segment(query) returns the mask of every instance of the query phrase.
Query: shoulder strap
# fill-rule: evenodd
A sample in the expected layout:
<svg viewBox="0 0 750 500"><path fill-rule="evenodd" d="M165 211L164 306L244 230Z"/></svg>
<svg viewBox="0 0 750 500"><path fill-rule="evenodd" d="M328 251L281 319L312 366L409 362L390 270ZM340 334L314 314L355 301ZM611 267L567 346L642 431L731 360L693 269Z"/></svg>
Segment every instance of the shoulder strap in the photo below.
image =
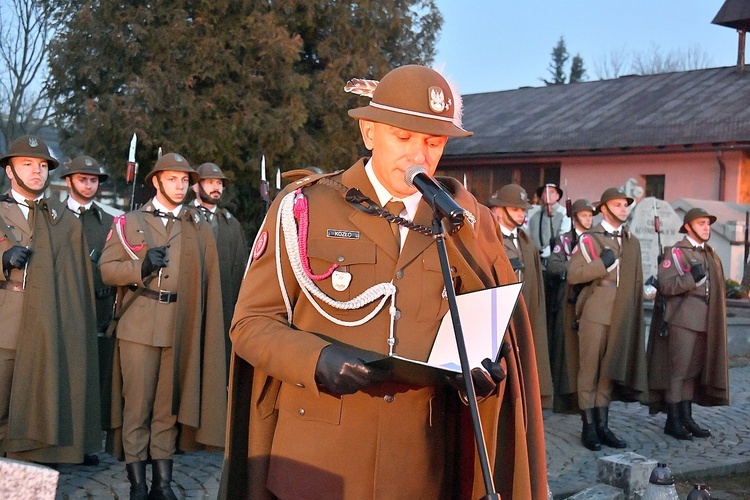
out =
<svg viewBox="0 0 750 500"><path fill-rule="evenodd" d="M144 216L143 217L143 213L140 209L133 212L135 217L138 219L140 225L143 230L144 237L149 248L155 248L153 237Z"/></svg>
<svg viewBox="0 0 750 500"><path fill-rule="evenodd" d="M3 218L0 215L0 229L13 244L15 246L21 246L16 238Z"/></svg>

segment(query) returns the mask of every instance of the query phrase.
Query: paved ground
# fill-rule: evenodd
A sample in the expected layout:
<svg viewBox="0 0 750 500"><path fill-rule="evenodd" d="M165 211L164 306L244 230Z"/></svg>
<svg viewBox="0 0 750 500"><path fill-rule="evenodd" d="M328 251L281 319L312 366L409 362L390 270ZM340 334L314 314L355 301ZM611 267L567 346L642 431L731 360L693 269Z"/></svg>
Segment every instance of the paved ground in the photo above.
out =
<svg viewBox="0 0 750 500"><path fill-rule="evenodd" d="M656 460L666 462L674 473L694 473L707 476L735 472L750 472L750 366L733 367L730 371L731 387L731 406L718 408L694 408L694 416L698 422L711 427L713 438L688 442L675 440L662 433L665 415L649 416L646 408L636 404L613 403L610 412L610 424L617 434L628 442L629 446L625 451L631 451ZM556 498L563 498L595 483L597 473L596 458L621 451L605 448L598 452L590 452L580 445L580 417L573 415L550 414L545 414L549 486ZM100 454L101 463L99 467L61 466L57 499L95 498L100 499L122 499L127 497L129 487L122 463L105 454ZM176 457L174 469L175 491L182 498L215 498L218 490L222 459L222 452L190 452ZM705 481L710 487L710 480Z"/></svg>

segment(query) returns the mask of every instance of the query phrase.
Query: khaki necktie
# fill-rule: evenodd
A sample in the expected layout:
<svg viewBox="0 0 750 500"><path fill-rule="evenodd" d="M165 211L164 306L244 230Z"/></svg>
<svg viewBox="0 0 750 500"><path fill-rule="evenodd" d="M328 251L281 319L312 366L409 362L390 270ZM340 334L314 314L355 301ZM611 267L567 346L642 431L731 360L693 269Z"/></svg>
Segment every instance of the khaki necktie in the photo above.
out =
<svg viewBox="0 0 750 500"><path fill-rule="evenodd" d="M405 210L405 206L403 202L397 201L389 201L385 206L386 210L388 210L393 215L398 217ZM395 222L391 222L390 226L400 250L401 244L400 225L396 224Z"/></svg>
<svg viewBox="0 0 750 500"><path fill-rule="evenodd" d="M27 217L27 220L30 228L33 230L34 226L35 210L37 205L34 200L26 199L25 202L29 209Z"/></svg>
<svg viewBox="0 0 750 500"><path fill-rule="evenodd" d="M171 213L167 218L166 227L166 231L168 238L171 234L171 233L174 223L174 219L171 215Z"/></svg>

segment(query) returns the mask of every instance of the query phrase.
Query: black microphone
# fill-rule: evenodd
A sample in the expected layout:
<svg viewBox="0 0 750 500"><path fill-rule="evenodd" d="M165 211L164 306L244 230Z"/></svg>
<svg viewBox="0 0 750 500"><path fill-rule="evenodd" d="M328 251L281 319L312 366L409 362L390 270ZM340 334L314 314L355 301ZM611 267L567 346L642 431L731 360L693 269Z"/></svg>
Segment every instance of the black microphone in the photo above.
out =
<svg viewBox="0 0 750 500"><path fill-rule="evenodd" d="M421 165L412 165L407 170L405 174L405 183L410 187L414 187L422 194L425 201L429 204L433 211L439 213L448 219L450 223L457 225L462 223L464 219L464 211L442 187L435 180L428 176L425 167Z"/></svg>

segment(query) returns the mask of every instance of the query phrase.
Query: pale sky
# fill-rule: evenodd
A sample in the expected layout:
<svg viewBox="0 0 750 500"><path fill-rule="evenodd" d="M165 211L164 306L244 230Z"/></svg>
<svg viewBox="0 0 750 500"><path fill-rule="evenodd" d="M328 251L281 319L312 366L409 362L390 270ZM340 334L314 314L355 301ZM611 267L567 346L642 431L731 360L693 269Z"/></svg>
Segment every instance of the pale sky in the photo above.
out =
<svg viewBox="0 0 750 500"><path fill-rule="evenodd" d="M542 78L551 78L548 70L552 49L563 35L570 55L580 54L587 69L588 80L599 80L593 64L618 51L629 57L635 52L653 52L652 47L658 47L660 53L666 55L671 51L686 51L693 49L705 54L710 67L734 66L737 60L737 31L710 23L723 4L725 0L435 0L444 18L442 33L438 42L434 66L441 69L456 84L462 94L514 89L523 86L543 86Z"/></svg>

